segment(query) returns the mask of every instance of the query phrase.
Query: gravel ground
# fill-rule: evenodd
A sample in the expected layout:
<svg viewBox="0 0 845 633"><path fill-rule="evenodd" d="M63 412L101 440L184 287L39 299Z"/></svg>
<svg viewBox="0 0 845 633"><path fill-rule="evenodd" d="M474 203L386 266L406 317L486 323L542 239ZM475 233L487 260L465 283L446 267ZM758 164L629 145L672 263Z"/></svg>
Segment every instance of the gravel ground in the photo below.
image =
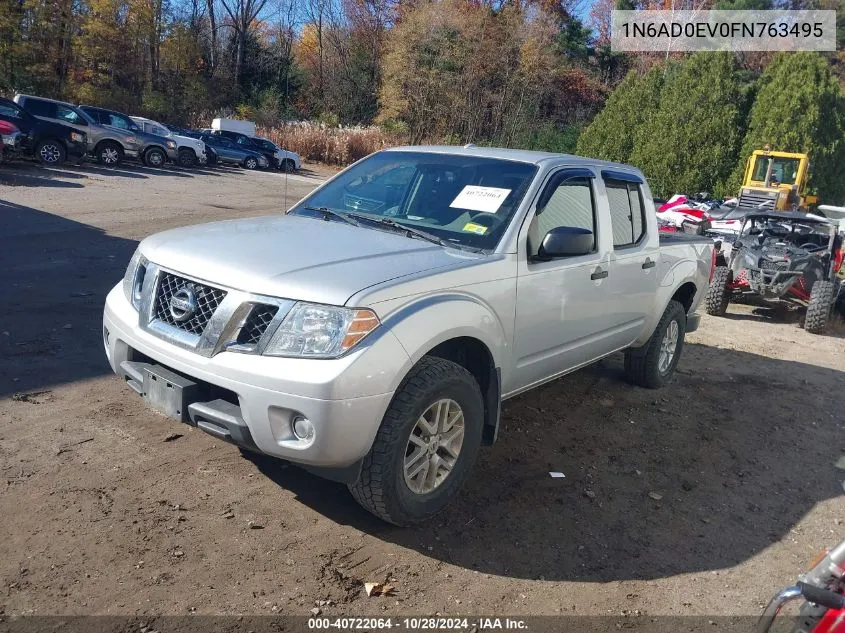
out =
<svg viewBox="0 0 845 633"><path fill-rule="evenodd" d="M832 465L845 450L842 398L845 343L840 329L830 336L809 336L796 324L736 306L725 319L704 318L700 330L689 337L675 382L662 392L639 389L622 382L620 358L615 357L505 403L499 443L483 452L471 482L445 513L425 526L404 530L385 525L358 507L344 488L274 460L243 457L236 448L150 411L107 368L100 335L103 296L120 278L138 239L167 227L279 212L319 183L326 171L313 168L294 176L226 169L192 171L86 167L57 170L0 166L0 446L0 614L309 614L316 604L324 615L381 614L755 615L776 589L791 582L820 549L845 537L841 476ZM361 583L388 580L396 589L393 597L366 598Z"/></svg>

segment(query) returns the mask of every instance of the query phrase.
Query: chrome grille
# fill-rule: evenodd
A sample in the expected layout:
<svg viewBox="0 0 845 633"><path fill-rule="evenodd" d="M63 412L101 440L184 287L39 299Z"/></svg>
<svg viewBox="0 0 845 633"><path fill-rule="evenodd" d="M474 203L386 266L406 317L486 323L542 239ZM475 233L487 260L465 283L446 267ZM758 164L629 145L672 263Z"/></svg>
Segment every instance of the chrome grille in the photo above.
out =
<svg viewBox="0 0 845 633"><path fill-rule="evenodd" d="M174 327L196 335L202 335L212 316L226 295L226 291L189 280L173 274L162 271L159 279L153 311L154 318ZM197 307L192 317L184 321L177 321L171 312L170 303L174 295L184 288L192 289L196 298Z"/></svg>
<svg viewBox="0 0 845 633"><path fill-rule="evenodd" d="M278 312L279 307L274 305L256 304L251 311L240 331L237 340L237 344L248 345L257 344Z"/></svg>

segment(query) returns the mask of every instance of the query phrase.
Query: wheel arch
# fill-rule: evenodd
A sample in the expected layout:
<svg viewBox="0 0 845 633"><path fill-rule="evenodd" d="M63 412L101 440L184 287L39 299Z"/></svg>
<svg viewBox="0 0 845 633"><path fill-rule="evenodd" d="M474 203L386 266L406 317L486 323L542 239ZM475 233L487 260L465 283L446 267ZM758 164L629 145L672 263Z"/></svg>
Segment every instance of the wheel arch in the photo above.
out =
<svg viewBox="0 0 845 633"><path fill-rule="evenodd" d="M126 152L123 146L118 140L111 138L104 138L97 142L94 148L95 153L99 151L105 144L111 144L117 146L122 153Z"/></svg>
<svg viewBox="0 0 845 633"><path fill-rule="evenodd" d="M467 369L479 384L485 402L485 416L484 443L491 444L495 441L498 429L502 388L502 360L508 339L504 328L492 309L474 297L460 294L447 294L427 297L404 306L384 319L382 324L392 331L409 356L411 367L416 366L426 355L447 359ZM396 389L405 378L407 373L397 377ZM432 324L450 324L445 328L432 328Z"/></svg>

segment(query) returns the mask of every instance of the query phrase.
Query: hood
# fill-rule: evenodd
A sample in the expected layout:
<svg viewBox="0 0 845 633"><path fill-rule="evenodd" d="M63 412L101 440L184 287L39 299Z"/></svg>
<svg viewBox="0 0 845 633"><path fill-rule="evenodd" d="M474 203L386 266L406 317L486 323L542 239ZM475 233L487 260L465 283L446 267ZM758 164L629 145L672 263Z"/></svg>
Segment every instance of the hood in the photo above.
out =
<svg viewBox="0 0 845 633"><path fill-rule="evenodd" d="M354 293L376 284L427 270L463 264L482 255L444 248L434 244L381 230L359 227L333 221L282 215L219 222L176 229L154 235L141 242L141 252L149 260L166 268L215 284L264 295L342 306Z"/></svg>
<svg viewBox="0 0 845 633"><path fill-rule="evenodd" d="M199 149L205 150L205 144L202 140L191 137L180 135L170 133L169 137L176 141L178 144L185 145Z"/></svg>

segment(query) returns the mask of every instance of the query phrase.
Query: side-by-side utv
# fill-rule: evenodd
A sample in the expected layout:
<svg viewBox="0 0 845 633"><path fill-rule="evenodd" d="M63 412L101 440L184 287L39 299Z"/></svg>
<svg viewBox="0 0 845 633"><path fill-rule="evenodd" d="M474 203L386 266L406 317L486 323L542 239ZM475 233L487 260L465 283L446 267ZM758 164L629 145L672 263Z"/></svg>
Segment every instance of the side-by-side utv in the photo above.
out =
<svg viewBox="0 0 845 633"><path fill-rule="evenodd" d="M766 211L746 214L738 235L731 243L717 242L717 264L706 299L706 310L709 315L724 315L730 302L741 298L745 304L751 299L768 303L786 303L807 308L803 326L808 332L822 333L827 325L840 292L840 281L837 275L843 260L842 240L838 232L838 222L819 216L798 212Z"/></svg>

